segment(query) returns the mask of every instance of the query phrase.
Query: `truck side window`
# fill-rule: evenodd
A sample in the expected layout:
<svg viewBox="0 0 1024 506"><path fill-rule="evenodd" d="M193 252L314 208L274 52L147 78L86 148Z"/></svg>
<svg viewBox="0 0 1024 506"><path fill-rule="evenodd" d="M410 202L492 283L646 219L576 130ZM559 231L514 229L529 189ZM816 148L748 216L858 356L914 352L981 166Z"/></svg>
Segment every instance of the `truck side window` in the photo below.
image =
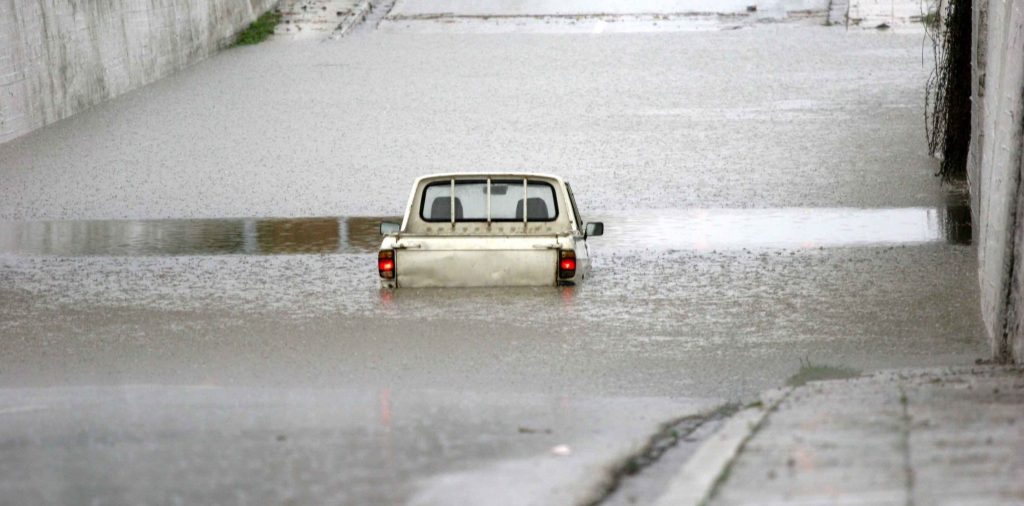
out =
<svg viewBox="0 0 1024 506"><path fill-rule="evenodd" d="M582 219L578 210L570 184L566 181L566 187L576 223L577 225L577 229L582 233L584 229Z"/></svg>

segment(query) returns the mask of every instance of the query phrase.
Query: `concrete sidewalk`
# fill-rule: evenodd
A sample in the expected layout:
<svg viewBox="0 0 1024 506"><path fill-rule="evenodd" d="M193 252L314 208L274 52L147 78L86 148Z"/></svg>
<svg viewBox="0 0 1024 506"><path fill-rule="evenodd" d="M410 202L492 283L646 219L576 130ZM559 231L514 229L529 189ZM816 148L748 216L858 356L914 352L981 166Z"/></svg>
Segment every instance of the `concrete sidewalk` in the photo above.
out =
<svg viewBox="0 0 1024 506"><path fill-rule="evenodd" d="M917 370L886 372L852 380L815 382L781 393L781 399L739 414L747 418L738 431L709 439L706 445L728 448L732 440L734 457L714 471L716 480L705 480L705 490L695 495L692 475L702 462L691 462L677 480L658 504L704 503L714 505L757 504L895 504L903 505L974 504L1024 504L1024 367L977 367L970 368Z"/></svg>

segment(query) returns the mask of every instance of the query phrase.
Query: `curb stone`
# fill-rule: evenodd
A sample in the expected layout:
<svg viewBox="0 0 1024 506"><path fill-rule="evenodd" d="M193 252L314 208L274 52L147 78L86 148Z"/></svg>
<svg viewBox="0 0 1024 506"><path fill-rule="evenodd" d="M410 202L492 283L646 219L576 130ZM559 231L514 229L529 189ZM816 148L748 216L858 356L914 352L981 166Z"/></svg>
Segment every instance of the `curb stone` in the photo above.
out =
<svg viewBox="0 0 1024 506"><path fill-rule="evenodd" d="M654 504L658 506L697 506L705 503L710 497L715 488L745 444L767 417L792 391L792 387L765 392L761 396L761 406L744 409L734 415L714 434L703 443L671 481L667 490Z"/></svg>

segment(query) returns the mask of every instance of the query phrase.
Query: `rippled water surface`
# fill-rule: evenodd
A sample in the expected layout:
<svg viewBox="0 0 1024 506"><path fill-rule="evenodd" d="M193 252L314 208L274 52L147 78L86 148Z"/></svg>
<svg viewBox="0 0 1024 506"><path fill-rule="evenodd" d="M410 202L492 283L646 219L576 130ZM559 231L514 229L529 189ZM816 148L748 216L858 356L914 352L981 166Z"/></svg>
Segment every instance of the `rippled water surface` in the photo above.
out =
<svg viewBox="0 0 1024 506"><path fill-rule="evenodd" d="M517 504L576 503L527 494L573 489L651 434L664 421L779 386L805 362L863 370L969 363L987 353L978 319L977 274L966 213L938 182L925 142L921 93L930 64L921 60L921 36L784 23L760 23L729 31L653 33L462 34L368 29L334 41L304 44L279 41L228 50L167 78L0 146L0 439L0 496L18 504L165 503L399 504L439 484L451 487L433 503L462 504L473 490ZM606 235L592 240L593 271L577 288L379 290L373 255L379 221L403 212L413 178L432 172L524 170L559 174L571 182L584 217L606 222ZM552 457L550 448L570 444L571 458Z"/></svg>

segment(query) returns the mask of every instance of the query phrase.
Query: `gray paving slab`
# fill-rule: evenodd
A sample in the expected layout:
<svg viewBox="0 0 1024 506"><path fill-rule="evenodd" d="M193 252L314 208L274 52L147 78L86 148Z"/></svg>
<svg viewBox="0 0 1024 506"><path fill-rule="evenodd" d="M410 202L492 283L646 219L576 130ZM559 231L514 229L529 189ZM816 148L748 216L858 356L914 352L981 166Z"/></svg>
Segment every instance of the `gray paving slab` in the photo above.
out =
<svg viewBox="0 0 1024 506"><path fill-rule="evenodd" d="M708 502L712 505L769 504L1024 504L1024 367L990 367L887 371L855 380L816 382L794 390L755 431L731 465L722 471L724 477Z"/></svg>

